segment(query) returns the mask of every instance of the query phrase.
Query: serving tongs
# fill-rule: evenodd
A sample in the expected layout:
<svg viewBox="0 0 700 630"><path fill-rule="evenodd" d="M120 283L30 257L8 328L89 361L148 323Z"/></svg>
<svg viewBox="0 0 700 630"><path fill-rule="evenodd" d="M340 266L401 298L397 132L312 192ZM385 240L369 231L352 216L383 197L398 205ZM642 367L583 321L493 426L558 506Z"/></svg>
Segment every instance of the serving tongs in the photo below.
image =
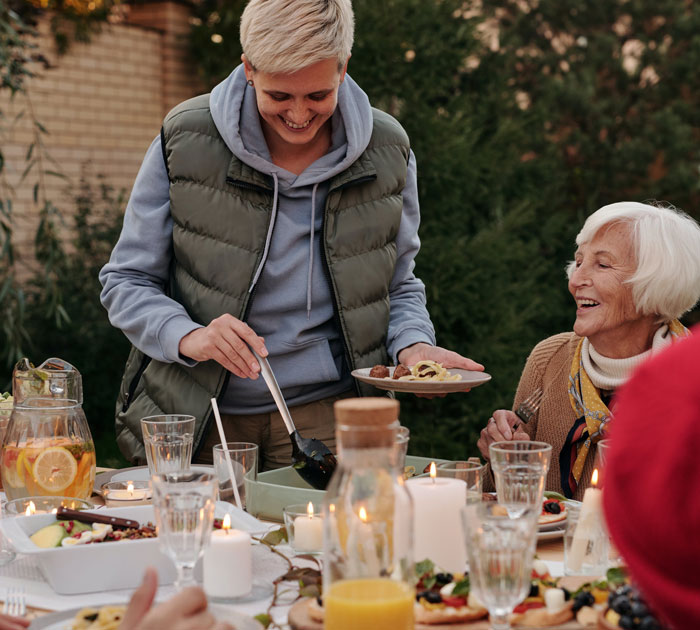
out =
<svg viewBox="0 0 700 630"><path fill-rule="evenodd" d="M292 466L305 481L315 488L321 490L325 489L337 464L336 458L324 443L315 438L303 438L296 429L288 408L267 358L259 356L254 350L253 352L261 367L261 373L270 391L285 424L292 443Z"/></svg>

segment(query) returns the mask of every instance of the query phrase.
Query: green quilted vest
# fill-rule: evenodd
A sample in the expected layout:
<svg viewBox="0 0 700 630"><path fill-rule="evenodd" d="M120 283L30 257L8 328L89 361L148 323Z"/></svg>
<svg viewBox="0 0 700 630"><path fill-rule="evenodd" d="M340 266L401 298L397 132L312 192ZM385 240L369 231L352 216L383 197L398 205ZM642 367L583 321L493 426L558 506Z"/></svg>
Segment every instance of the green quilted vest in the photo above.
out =
<svg viewBox="0 0 700 630"><path fill-rule="evenodd" d="M202 95L180 104L165 117L161 138L170 181L170 209L173 220L173 259L168 294L184 306L193 320L204 326L225 312L245 320L250 298L249 287L262 256L273 203L273 179L245 165L232 154L217 131L209 111L209 95ZM388 291L396 260L396 237L400 224L409 151L408 137L395 119L379 110L373 110L374 125L370 143L362 155L345 171L331 179L324 212L322 259L328 273L338 325L342 332L348 364L353 369L387 363L386 338L390 309ZM123 454L133 462L144 463L145 457L140 426L141 417L165 413L192 414L197 420L194 439L195 453L212 419L210 399L219 396L226 384L228 372L212 360L191 368L180 364L158 362L131 348L115 409L117 441ZM377 389L357 383L358 395L380 395Z"/></svg>

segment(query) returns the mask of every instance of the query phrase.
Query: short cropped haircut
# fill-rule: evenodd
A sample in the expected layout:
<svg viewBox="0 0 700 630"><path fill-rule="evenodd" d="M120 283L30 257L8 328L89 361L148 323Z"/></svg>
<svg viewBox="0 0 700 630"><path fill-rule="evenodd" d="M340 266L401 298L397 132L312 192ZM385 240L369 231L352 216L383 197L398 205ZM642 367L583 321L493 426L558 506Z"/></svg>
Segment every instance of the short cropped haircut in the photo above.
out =
<svg viewBox="0 0 700 630"><path fill-rule="evenodd" d="M333 58L337 60L339 70L343 67L350 56L354 38L354 18L351 0L250 0L241 16L240 37L243 52L254 69L269 73L293 73L317 62Z"/></svg>
<svg viewBox="0 0 700 630"><path fill-rule="evenodd" d="M588 217L576 238L576 244L580 246L591 241L602 228L615 224L629 224L637 261L636 272L626 281L632 285L632 295L638 311L641 315L657 314L661 322L668 322L679 317L693 307L700 298L700 227L694 219L678 209L635 202L619 202L602 207ZM569 279L573 274L575 263L570 263L567 269Z"/></svg>

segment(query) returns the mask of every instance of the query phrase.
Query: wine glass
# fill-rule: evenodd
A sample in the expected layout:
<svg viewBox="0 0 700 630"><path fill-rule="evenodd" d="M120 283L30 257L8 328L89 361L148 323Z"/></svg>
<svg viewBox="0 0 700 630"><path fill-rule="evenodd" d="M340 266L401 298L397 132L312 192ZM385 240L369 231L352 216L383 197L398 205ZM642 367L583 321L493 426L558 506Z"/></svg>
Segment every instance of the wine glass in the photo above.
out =
<svg viewBox="0 0 700 630"><path fill-rule="evenodd" d="M218 486L218 481L214 474L188 471L151 476L153 500L159 543L163 552L172 559L177 569L177 579L175 585L178 590L195 583L194 576L194 566L209 543L213 527L214 512Z"/></svg>
<svg viewBox="0 0 700 630"><path fill-rule="evenodd" d="M468 504L462 510L462 519L469 563L470 586L476 597L488 610L492 630L505 630L510 628L509 616L517 604L525 598L529 591L532 566L535 550L538 510L525 509L516 517L509 517L500 506L491 502Z"/></svg>
<svg viewBox="0 0 700 630"><path fill-rule="evenodd" d="M493 442L489 447L491 466L494 474L498 500L507 510L510 517L517 517L529 508L540 512L545 482L551 458L552 446L543 442L524 440Z"/></svg>

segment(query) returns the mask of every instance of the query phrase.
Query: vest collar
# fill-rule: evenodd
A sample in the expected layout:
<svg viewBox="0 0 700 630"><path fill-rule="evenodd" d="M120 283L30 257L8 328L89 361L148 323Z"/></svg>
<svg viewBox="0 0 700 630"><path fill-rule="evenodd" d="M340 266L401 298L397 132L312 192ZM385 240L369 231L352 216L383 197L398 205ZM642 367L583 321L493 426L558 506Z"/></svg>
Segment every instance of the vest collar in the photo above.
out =
<svg viewBox="0 0 700 630"><path fill-rule="evenodd" d="M228 168L226 180L229 184L245 187L251 187L269 192L273 192L273 181L271 176L262 173L252 168L233 155ZM332 179L329 192L363 181L377 179L377 170L372 161L364 152L349 168Z"/></svg>

